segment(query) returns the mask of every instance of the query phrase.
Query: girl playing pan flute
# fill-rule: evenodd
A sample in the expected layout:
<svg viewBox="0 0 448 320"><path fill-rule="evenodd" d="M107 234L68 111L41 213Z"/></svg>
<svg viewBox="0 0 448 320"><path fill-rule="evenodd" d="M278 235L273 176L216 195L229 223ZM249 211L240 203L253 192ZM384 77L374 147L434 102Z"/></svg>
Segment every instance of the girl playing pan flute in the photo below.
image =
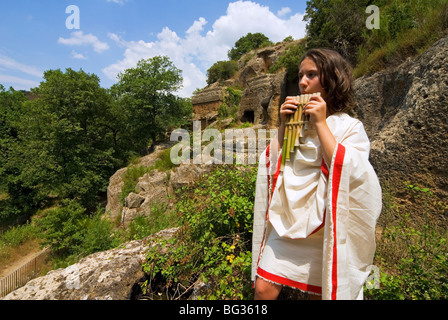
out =
<svg viewBox="0 0 448 320"><path fill-rule="evenodd" d="M324 49L314 49L307 52L301 60L299 75L299 86L301 94L321 93L312 97L303 108L303 114L309 116L310 129L304 132L299 147L294 150L284 168L280 170L282 161L280 153L283 143L287 118L297 110L297 97L287 97L280 109L280 124L277 137L260 157L254 211L253 254L252 278L255 288L255 299L276 299L284 285L310 293L310 297L326 299L362 299L364 282L369 275L375 249L375 225L381 210L381 189L376 175L369 161L370 143L362 123L346 114L355 105L351 71L347 62L335 51Z"/></svg>

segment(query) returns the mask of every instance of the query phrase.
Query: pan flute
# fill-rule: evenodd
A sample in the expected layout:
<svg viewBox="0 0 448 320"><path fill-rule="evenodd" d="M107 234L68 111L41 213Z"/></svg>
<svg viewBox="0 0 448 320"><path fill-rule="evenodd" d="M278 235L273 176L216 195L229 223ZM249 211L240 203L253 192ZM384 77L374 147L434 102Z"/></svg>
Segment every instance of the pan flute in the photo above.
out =
<svg viewBox="0 0 448 320"><path fill-rule="evenodd" d="M300 138L303 133L303 131L308 129L309 118L303 114L303 108L309 101L312 96L320 96L320 93L316 93L312 94L308 94L297 96L298 107L295 113L288 116L285 129L282 152L281 165L281 170L283 172L286 161L290 162L290 156L300 144Z"/></svg>

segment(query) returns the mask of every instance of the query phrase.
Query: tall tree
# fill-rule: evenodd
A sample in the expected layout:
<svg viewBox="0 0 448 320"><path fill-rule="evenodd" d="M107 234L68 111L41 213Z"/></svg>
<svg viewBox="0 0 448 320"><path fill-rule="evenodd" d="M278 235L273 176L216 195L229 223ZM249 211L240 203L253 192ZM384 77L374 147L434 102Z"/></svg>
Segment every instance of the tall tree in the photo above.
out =
<svg viewBox="0 0 448 320"><path fill-rule="evenodd" d="M242 37L237 41L232 49L228 52L228 56L230 60L238 61L242 55L254 49L260 48L264 46L272 44L268 37L261 33L248 33L247 35Z"/></svg>
<svg viewBox="0 0 448 320"><path fill-rule="evenodd" d="M122 140L126 142L129 149L140 154L146 154L157 141L163 138L168 131L185 124L190 119L192 111L191 102L173 95L181 87L182 81L181 71L166 57L158 56L145 60L139 61L136 67L128 69L118 75L119 81L110 89L122 117L124 126Z"/></svg>
<svg viewBox="0 0 448 320"><path fill-rule="evenodd" d="M365 42L363 34L366 28L365 23L367 16L365 12L366 8L372 1L368 0L342 1L344 0L308 0L304 20L308 22L307 27L307 48L324 47L332 48L337 51L355 65L359 46Z"/></svg>
<svg viewBox="0 0 448 320"><path fill-rule="evenodd" d="M110 112L111 100L106 90L100 87L98 77L93 74L67 69L65 73L60 70L52 70L44 72L44 81L32 92L38 97L34 100L26 102L23 107L18 133L20 142L14 150L9 160L9 165L17 170L15 175L10 176L11 186L21 189L31 189L37 192L34 196L35 201L43 200L51 195L61 198L78 199L85 206L94 205L97 200L98 193L106 190L110 176L121 163L114 155L114 149L111 131L107 125L111 119ZM21 190L16 190L16 194L22 194Z"/></svg>

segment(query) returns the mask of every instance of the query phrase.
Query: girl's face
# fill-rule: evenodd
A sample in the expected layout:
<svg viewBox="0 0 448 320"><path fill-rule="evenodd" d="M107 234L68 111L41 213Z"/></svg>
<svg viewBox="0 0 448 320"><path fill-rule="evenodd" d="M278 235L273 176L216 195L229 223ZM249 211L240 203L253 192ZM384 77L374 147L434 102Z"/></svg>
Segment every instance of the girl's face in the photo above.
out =
<svg viewBox="0 0 448 320"><path fill-rule="evenodd" d="M321 84L321 81L319 71L314 61L309 58L305 58L302 62L300 66L299 73L299 87L301 94L307 94L316 93L320 92L323 98L325 99L326 93Z"/></svg>

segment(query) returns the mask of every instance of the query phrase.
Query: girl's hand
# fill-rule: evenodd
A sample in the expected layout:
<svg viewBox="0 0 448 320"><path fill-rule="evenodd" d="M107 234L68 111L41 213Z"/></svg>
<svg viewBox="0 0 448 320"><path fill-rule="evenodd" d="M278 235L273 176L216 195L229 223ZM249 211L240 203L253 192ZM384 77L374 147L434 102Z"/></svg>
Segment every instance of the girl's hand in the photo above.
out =
<svg viewBox="0 0 448 320"><path fill-rule="evenodd" d="M304 114L310 115L310 122L314 125L320 124L326 122L327 114L327 105L324 99L320 96L313 96L307 104L305 105L304 110Z"/></svg>
<svg viewBox="0 0 448 320"><path fill-rule="evenodd" d="M298 107L298 103L295 97L290 96L286 98L285 102L281 105L280 112L281 125L285 125L288 115L295 113Z"/></svg>

